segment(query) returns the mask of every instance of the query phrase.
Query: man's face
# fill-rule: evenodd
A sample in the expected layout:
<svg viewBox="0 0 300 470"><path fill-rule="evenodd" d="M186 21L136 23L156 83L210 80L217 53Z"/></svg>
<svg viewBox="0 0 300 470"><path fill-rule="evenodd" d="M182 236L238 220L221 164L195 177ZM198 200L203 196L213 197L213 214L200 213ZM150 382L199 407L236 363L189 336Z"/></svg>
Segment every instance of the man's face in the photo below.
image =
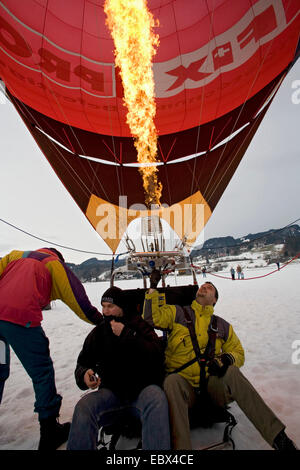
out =
<svg viewBox="0 0 300 470"><path fill-rule="evenodd" d="M104 316L109 316L122 317L123 315L123 309L118 306L112 303L108 302L102 302L102 312Z"/></svg>
<svg viewBox="0 0 300 470"><path fill-rule="evenodd" d="M216 302L215 288L212 284L206 283L205 283L201 285L196 294L196 301L200 304L204 306L207 305L214 305Z"/></svg>

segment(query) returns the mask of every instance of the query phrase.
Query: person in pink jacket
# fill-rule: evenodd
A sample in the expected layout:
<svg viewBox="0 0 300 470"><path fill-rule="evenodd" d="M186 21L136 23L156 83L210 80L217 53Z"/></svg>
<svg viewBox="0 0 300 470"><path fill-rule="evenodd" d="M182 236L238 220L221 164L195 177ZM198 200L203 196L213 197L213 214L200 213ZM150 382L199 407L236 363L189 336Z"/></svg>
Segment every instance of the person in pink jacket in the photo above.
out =
<svg viewBox="0 0 300 470"><path fill-rule="evenodd" d="M14 350L32 381L36 399L34 407L34 411L38 413L40 425L40 435L39 450L54 450L67 440L70 427L70 423L59 424L58 419L62 398L56 391L53 365L49 349L49 342L41 326L43 308L47 306L51 300L60 299L65 303L82 319L93 324L97 324L103 320L102 314L90 302L82 284L64 262L63 256L54 248L43 248L35 251L13 251L0 260L0 345L2 352L0 363L0 403L3 394L4 382L9 374L9 345Z"/></svg>

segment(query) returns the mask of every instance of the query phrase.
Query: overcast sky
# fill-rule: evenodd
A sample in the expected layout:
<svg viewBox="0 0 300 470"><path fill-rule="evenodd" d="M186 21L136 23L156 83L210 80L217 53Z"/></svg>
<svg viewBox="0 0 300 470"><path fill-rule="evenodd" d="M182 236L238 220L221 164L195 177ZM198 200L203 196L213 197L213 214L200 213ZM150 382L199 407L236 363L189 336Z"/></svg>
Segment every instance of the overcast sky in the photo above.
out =
<svg viewBox="0 0 300 470"><path fill-rule="evenodd" d="M269 110L242 161L215 210L204 231L204 239L231 235L237 237L266 230L280 228L300 217L300 150L299 145L300 123L300 59L286 77ZM1 142L0 179L0 218L37 236L55 243L88 251L111 254L110 250L94 230L55 174L11 104L0 97L0 136ZM0 221L0 257L13 249L25 250L39 248L47 244L32 238L8 226ZM67 261L79 263L95 255L61 249Z"/></svg>

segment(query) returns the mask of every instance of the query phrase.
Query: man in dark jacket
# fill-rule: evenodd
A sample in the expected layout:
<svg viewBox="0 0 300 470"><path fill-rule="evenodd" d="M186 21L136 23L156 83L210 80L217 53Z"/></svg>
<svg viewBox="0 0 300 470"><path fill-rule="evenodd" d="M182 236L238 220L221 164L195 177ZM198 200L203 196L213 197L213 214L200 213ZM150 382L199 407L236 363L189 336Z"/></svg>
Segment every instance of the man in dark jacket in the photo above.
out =
<svg viewBox="0 0 300 470"><path fill-rule="evenodd" d="M82 389L98 389L97 391L84 395L77 404L74 411L67 449L72 450L95 450L97 446L97 436L101 426L114 424L126 413L132 414L139 419L142 425L142 445L144 450L170 449L170 440L168 406L166 397L160 386L162 382L164 373L164 355L162 343L151 326L146 323L136 312L127 311L123 291L116 287L112 287L104 293L101 301L103 309L104 320L87 337L78 358L75 374L77 385Z"/></svg>
<svg viewBox="0 0 300 470"><path fill-rule="evenodd" d="M14 350L32 381L35 393L35 402L34 411L38 413L40 425L40 435L39 450L54 450L67 441L70 423L59 424L58 419L62 398L56 391L54 371L49 349L49 342L41 326L42 318L42 311L53 299L60 299L72 309L81 319L94 324L102 320L102 314L90 303L83 286L79 280L64 262L62 254L54 248L44 248L34 251L24 251L14 250L0 260L0 403L5 381L9 375L9 345Z"/></svg>

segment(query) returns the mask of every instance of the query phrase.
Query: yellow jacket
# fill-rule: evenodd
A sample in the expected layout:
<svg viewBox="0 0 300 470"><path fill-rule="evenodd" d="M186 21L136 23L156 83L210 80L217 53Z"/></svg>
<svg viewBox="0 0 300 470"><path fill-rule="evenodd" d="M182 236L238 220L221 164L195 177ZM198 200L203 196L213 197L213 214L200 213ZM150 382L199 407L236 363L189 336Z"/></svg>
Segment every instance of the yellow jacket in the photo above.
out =
<svg viewBox="0 0 300 470"><path fill-rule="evenodd" d="M186 321L183 309L177 305L169 305L165 303L165 295L155 291L152 294L146 293L145 298L143 314L144 319L157 329L168 331L168 340L165 352L165 358L166 372L170 373L181 366L194 358L195 354ZM218 321L218 332L215 347L215 355L217 356L223 353L231 354L234 366L241 367L244 363L244 351L239 339L235 333L231 325L224 319L217 317ZM201 306L195 299L191 305L191 310L197 338L201 353L204 353L208 340L208 328L214 311L213 306ZM179 372L193 387L198 387L200 379L200 368L198 362L194 362L193 364Z"/></svg>

